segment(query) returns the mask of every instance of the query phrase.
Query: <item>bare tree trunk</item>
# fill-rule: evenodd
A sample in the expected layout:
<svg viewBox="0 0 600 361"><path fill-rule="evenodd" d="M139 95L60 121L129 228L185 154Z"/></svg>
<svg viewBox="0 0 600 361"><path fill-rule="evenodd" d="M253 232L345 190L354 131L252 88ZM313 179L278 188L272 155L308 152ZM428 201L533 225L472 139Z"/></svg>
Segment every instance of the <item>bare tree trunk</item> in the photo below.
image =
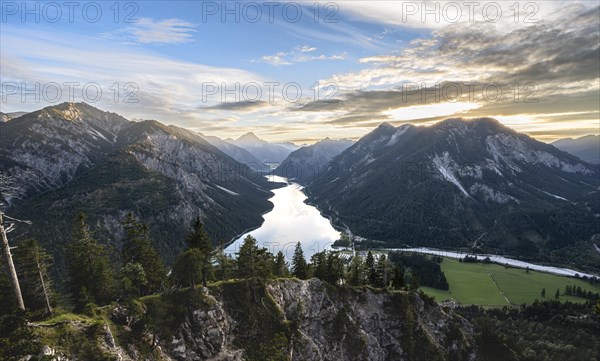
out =
<svg viewBox="0 0 600 361"><path fill-rule="evenodd" d="M45 280L43 276L43 274L40 267L39 261L36 256L36 265L43 293L47 311L51 316L53 315L53 311L47 289Z"/></svg>
<svg viewBox="0 0 600 361"><path fill-rule="evenodd" d="M0 210L0 232L2 240L2 245L9 275L10 280L12 284L15 295L19 308L23 310L25 309L24 303L16 270L12 259L12 255L10 251L10 248L3 223L3 215Z"/></svg>

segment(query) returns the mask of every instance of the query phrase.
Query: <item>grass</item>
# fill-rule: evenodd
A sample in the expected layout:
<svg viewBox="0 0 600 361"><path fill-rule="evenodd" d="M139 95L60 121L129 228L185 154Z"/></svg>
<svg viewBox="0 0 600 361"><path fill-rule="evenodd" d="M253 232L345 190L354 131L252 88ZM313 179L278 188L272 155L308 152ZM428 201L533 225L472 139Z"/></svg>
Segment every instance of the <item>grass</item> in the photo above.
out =
<svg viewBox="0 0 600 361"><path fill-rule="evenodd" d="M427 294L433 296L439 301L453 299L462 304L474 304L486 307L497 307L511 305L518 305L524 303L530 304L536 299L541 300L545 299L541 295L541 291L544 287L546 291L546 299L554 299L556 290L560 289L559 301L586 302L583 298L562 295L566 285L579 286L583 289L600 294L600 285L594 285L582 280L540 272L516 268L507 268L501 265L477 263L463 263L453 259L445 258L441 265L450 286L450 290L446 291L425 287L420 288Z"/></svg>

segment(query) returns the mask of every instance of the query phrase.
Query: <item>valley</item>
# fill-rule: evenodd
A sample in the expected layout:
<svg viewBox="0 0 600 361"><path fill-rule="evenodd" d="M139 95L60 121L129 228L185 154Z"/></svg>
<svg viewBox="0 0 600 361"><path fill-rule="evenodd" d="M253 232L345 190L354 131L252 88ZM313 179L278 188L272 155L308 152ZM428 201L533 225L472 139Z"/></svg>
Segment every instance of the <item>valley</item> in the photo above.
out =
<svg viewBox="0 0 600 361"><path fill-rule="evenodd" d="M21 322L0 341L20 345L13 354L57 355L78 360L100 355L98 360L177 360L223 358L229 360L263 360L275 354L283 360L334 360L340 352L344 359L416 360L487 359L501 349L509 361L536 345L527 339L514 344L506 341L507 330L492 332L492 339L481 339L488 326L511 314L532 328L538 327L534 316L549 308L560 308L561 317L587 317L600 294L598 245L598 167L519 134L489 119L449 120L427 128L383 124L357 141L324 139L312 145L296 148L286 143L271 144L250 133L233 142L153 121L132 121L81 103L65 103L1 122L2 180L14 192L1 194L7 214L33 223L20 225L10 237L20 250L16 251L17 269L24 277L25 302L33 313L0 315L8 322ZM3 307L14 307L7 278L0 277ZM37 283L57 290L41 304ZM565 339L567 348L591 337L584 324L581 339ZM39 280L26 257L38 257ZM88 257L78 262L88 271L74 272L74 257ZM16 332L31 332L27 339L16 342ZM73 298L62 302L53 294L66 294ZM553 331L563 334L565 325L555 325ZM44 279L58 280L47 285Z"/></svg>
<svg viewBox="0 0 600 361"><path fill-rule="evenodd" d="M466 1L368 1L314 2L109 1L57 2L0 0L0 361L600 361L600 4L598 0Z"/></svg>

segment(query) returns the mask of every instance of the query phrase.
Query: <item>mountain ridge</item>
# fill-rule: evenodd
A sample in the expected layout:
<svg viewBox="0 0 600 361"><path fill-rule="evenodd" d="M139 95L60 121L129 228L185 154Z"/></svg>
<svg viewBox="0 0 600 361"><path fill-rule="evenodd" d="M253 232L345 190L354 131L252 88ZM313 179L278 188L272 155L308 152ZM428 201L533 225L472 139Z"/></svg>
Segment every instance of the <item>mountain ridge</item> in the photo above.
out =
<svg viewBox="0 0 600 361"><path fill-rule="evenodd" d="M12 196L2 194L10 213L34 221L34 227L18 227L15 237L36 237L53 252L59 265L63 263L60 245L69 236L72 223L78 211L85 211L93 228L103 233L103 239L119 250L122 231L120 221L126 212L131 212L143 222L150 223L151 234L161 241L156 246L168 262L172 262L184 243L185 235L193 219L199 216L207 225L207 230L215 241L228 239L248 228L262 223L261 214L272 208L270 201L272 185L259 173L229 156L192 131L174 126L168 126L154 120L132 122L114 113L105 112L85 104L64 103L54 107L47 107L0 125L0 171L18 185L19 192ZM54 229L51 235L45 229Z"/></svg>
<svg viewBox="0 0 600 361"><path fill-rule="evenodd" d="M596 164L600 164L600 135L587 135L575 139L571 138L560 139L552 143L551 144L557 148L574 155L583 160L589 163Z"/></svg>
<svg viewBox="0 0 600 361"><path fill-rule="evenodd" d="M496 252L538 260L562 258L561 262L572 265L577 260L575 255L589 248L590 255L585 257L588 266L600 267L600 262L588 239L600 231L596 221L599 214L598 189L600 182L600 169L554 147L517 132L490 118L469 120L453 118L428 126L403 125L396 128L385 124L376 128L331 160L332 166L325 169L323 177L307 186L309 201L334 220L338 228L349 229L359 236L397 246L403 245L469 249L483 247L483 251ZM561 219L565 223L548 225L548 217ZM570 249L568 258L560 253L565 247Z"/></svg>

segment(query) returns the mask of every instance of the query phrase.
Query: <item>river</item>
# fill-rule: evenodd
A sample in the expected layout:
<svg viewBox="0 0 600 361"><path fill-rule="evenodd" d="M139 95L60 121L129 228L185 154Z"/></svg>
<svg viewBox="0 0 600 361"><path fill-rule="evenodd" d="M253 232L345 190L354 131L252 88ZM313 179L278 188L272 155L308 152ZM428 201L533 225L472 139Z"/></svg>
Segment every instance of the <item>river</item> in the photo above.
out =
<svg viewBox="0 0 600 361"><path fill-rule="evenodd" d="M274 204L272 210L263 215L264 223L258 228L244 234L227 247L225 251L229 254L236 254L247 235L251 235L256 238L259 247L264 247L274 254L281 250L290 262L292 258L296 244L300 242L305 256L308 262L313 254L329 249L333 242L340 238L340 232L334 229L328 220L313 206L304 203L307 197L302 191L303 187L293 182L289 182L283 177L268 175L269 180L273 182L282 182L287 184L286 186L273 190L274 196L268 200Z"/></svg>
<svg viewBox="0 0 600 361"><path fill-rule="evenodd" d="M395 248L387 248L381 250L391 251L413 252L427 254L437 255L445 257L459 259L463 258L467 255L471 256L475 256L480 260L482 260L489 256L490 261L494 263L520 268L529 268L529 269L558 275L569 276L575 276L600 277L599 275L582 272L570 269L550 266L539 265L491 254L480 254L466 253L455 251L451 251L435 249L423 247L417 248L403 248L399 249Z"/></svg>
<svg viewBox="0 0 600 361"><path fill-rule="evenodd" d="M269 175L269 181L287 183L284 187L273 190L274 196L268 200L273 203L273 209L267 213L263 215L264 222L260 227L244 234L226 248L225 252L232 255L237 253L245 237L251 235L256 238L259 247L264 247L274 254L281 250L289 262L292 258L296 244L300 242L305 256L308 262L313 254L330 249L334 241L340 238L340 232L334 229L329 220L321 215L316 207L303 203L307 198L303 192L303 187L282 177ZM491 254L478 254L477 257L482 260L487 256L494 263L566 276L578 276L597 277L599 276L566 268L539 265ZM387 248L378 250L385 251L400 251L439 255L452 258L463 258L467 255L474 255L456 251L450 251L422 247L418 248Z"/></svg>

